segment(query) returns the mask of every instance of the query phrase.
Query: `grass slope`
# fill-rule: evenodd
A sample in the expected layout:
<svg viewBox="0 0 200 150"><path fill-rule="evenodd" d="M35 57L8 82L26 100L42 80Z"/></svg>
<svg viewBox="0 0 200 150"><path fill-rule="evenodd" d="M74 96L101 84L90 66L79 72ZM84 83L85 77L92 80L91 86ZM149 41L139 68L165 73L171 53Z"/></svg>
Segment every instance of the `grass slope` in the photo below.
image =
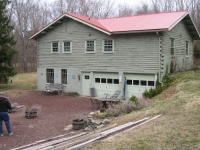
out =
<svg viewBox="0 0 200 150"><path fill-rule="evenodd" d="M113 137L89 146L83 149L104 150L156 150L195 150L200 149L200 71L195 72L189 71L182 73L178 73L173 76L176 78L175 84L158 96L153 99L153 104L141 110L135 111L127 115L117 118L113 123L119 125L130 121L134 121L150 116L154 116L159 114L163 115L155 120L154 120L128 132L124 132Z"/></svg>

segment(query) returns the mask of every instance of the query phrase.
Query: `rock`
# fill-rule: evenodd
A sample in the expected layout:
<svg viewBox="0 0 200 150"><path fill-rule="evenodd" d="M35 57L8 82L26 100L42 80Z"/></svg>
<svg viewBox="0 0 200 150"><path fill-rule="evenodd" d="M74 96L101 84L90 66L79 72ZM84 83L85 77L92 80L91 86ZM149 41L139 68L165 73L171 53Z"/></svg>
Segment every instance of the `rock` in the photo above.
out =
<svg viewBox="0 0 200 150"><path fill-rule="evenodd" d="M94 112L89 112L91 113L87 116L92 116L96 113Z"/></svg>
<svg viewBox="0 0 200 150"><path fill-rule="evenodd" d="M106 126L104 124L100 124L102 125L97 126L97 129L100 129Z"/></svg>
<svg viewBox="0 0 200 150"><path fill-rule="evenodd" d="M65 127L64 130L67 131L71 129L72 129L72 125L69 125Z"/></svg>
<svg viewBox="0 0 200 150"><path fill-rule="evenodd" d="M101 124L108 125L106 124L110 124L111 120L109 119L104 118L106 119L102 120Z"/></svg>
<svg viewBox="0 0 200 150"><path fill-rule="evenodd" d="M91 131L94 130L90 127L87 127L83 130L87 131Z"/></svg>
<svg viewBox="0 0 200 150"><path fill-rule="evenodd" d="M13 108L15 108L19 105L16 103L12 103L11 106Z"/></svg>

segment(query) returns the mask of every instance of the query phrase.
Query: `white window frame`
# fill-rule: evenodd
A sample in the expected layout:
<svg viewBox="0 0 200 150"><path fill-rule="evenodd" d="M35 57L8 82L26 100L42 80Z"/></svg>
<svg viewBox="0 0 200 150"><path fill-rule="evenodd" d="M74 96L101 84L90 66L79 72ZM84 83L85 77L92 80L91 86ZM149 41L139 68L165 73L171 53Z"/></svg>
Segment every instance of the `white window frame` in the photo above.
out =
<svg viewBox="0 0 200 150"><path fill-rule="evenodd" d="M62 44L62 52L65 53L72 53L72 42L70 41L63 41ZM64 51L64 44L65 42L69 42L70 44L70 51Z"/></svg>
<svg viewBox="0 0 200 150"><path fill-rule="evenodd" d="M88 40L86 41L85 42L85 53L95 53L96 51L96 41L95 40ZM94 50L92 51L87 51L87 47L88 49L87 45L88 47L87 42L91 42L92 41L94 42Z"/></svg>
<svg viewBox="0 0 200 150"><path fill-rule="evenodd" d="M185 50L186 55L189 55L189 41L186 41L185 44L185 49L186 51Z"/></svg>
<svg viewBox="0 0 200 150"><path fill-rule="evenodd" d="M52 41L51 44L51 53L59 53L60 49L60 42L58 41ZM54 52L56 51L53 51L53 43L58 43L58 51Z"/></svg>
<svg viewBox="0 0 200 150"><path fill-rule="evenodd" d="M102 46L103 48L102 49L103 53L114 53L114 40L112 39L104 39L102 43L103 43ZM105 42L111 40L112 42L112 51L105 51Z"/></svg>
<svg viewBox="0 0 200 150"><path fill-rule="evenodd" d="M170 38L170 54L173 55L176 53L175 52L175 39L174 38ZM172 40L173 42L173 48L172 45ZM173 54L172 53L172 48L173 50Z"/></svg>

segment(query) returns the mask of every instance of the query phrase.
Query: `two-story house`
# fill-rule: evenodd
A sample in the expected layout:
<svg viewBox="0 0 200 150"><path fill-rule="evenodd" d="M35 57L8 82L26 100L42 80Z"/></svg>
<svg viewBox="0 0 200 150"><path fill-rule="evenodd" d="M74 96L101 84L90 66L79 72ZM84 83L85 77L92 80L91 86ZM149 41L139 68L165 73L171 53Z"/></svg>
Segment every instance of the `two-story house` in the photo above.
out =
<svg viewBox="0 0 200 150"><path fill-rule="evenodd" d="M101 97L106 93L112 95L117 90L122 91L121 96L128 98L133 95L140 96L146 89L155 88L157 79L160 83L164 74L170 70L181 71L192 68L193 62L193 40L199 40L199 34L190 16L187 11L181 11L177 12L173 12L139 15L124 17L101 19L96 19L74 14L66 13L56 19L31 37L29 39L35 39L38 43L37 85L39 90L44 90L47 83L63 83L65 92L76 92L82 95L90 96L90 88L95 89L95 96Z"/></svg>

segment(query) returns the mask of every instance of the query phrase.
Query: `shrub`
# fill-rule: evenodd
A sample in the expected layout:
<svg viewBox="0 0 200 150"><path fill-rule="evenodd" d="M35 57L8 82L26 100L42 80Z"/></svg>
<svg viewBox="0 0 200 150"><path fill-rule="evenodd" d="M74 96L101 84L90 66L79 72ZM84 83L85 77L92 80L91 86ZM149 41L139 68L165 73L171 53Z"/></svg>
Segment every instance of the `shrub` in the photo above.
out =
<svg viewBox="0 0 200 150"><path fill-rule="evenodd" d="M103 118L109 117L109 115L107 111L103 111L105 112L100 112L96 114L95 115L96 118L105 119Z"/></svg>
<svg viewBox="0 0 200 150"><path fill-rule="evenodd" d="M137 106L138 104L138 98L136 96L132 95L132 96L129 100L136 104Z"/></svg>
<svg viewBox="0 0 200 150"><path fill-rule="evenodd" d="M132 101L128 100L126 100L122 102L121 105L121 109L122 113L129 113L135 109L137 108L136 103L135 105Z"/></svg>
<svg viewBox="0 0 200 150"><path fill-rule="evenodd" d="M151 98L159 94L170 86L171 86L174 80L173 76L169 74L167 74L163 77L162 82L163 84L161 85L157 80L156 84L156 88L155 89L151 88L149 91L145 90L143 94L143 96L147 98Z"/></svg>
<svg viewBox="0 0 200 150"><path fill-rule="evenodd" d="M111 107L107 109L107 112L109 116L115 117L119 116L119 115L124 113L126 114L131 112L136 109L137 109L137 107L135 103L129 100L125 100L120 103L116 105L114 105Z"/></svg>
<svg viewBox="0 0 200 150"><path fill-rule="evenodd" d="M120 110L117 106L119 105L114 106L116 107L109 107L107 110L108 116L116 117L120 115Z"/></svg>

